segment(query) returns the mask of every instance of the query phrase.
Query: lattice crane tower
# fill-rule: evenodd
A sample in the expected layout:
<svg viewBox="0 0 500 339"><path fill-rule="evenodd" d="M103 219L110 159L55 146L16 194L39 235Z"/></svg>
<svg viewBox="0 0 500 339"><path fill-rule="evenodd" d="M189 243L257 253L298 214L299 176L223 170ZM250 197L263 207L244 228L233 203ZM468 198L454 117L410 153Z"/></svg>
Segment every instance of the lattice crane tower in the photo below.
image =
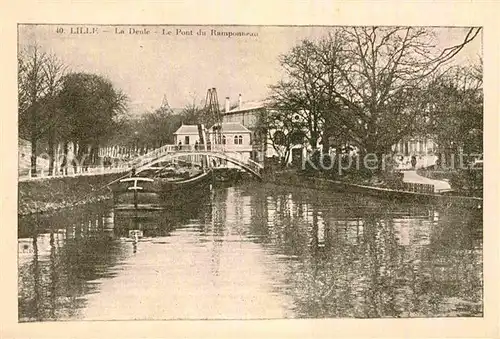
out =
<svg viewBox="0 0 500 339"><path fill-rule="evenodd" d="M213 140L214 144L222 144L222 134L221 132L222 118L220 110L219 105L216 88L209 88L207 92L204 111L208 122L213 123L213 128L212 132L214 136Z"/></svg>

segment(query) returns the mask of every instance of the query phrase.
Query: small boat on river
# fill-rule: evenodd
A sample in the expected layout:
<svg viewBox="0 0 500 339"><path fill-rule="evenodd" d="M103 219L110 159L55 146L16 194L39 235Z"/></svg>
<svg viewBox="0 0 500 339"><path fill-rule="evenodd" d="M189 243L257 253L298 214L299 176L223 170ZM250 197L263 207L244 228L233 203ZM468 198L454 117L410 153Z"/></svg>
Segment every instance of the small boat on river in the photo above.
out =
<svg viewBox="0 0 500 339"><path fill-rule="evenodd" d="M172 167L158 169L150 168L136 173L127 178L124 178L110 185L113 196L115 210L159 210L175 206L180 204L184 205L194 203L200 198L209 193L213 178L212 169L205 170L193 167L186 169L180 169Z"/></svg>

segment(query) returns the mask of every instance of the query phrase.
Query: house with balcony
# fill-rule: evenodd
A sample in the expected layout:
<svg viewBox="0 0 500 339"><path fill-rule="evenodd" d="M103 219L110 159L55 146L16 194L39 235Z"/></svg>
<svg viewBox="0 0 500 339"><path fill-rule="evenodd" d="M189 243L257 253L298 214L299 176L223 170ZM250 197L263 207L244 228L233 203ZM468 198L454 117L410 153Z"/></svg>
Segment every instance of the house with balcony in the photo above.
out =
<svg viewBox="0 0 500 339"><path fill-rule="evenodd" d="M225 151L230 152L238 153L241 159L247 159L251 157L253 149L252 144L252 133L248 128L237 122L223 122L220 127L221 139L221 146ZM200 143L199 133L197 125L181 125L178 130L174 134L174 144L183 146L186 145L193 146ZM214 131L214 126L204 131L204 132L211 145L217 144L216 140L216 135Z"/></svg>
<svg viewBox="0 0 500 339"><path fill-rule="evenodd" d="M253 149L252 144L252 132L247 128L241 124L237 122L223 122L220 127L221 141L222 146L225 151L238 153L244 159L251 158ZM214 144L216 143L216 135L213 131L215 126L209 129L210 132L208 133L211 143Z"/></svg>
<svg viewBox="0 0 500 339"><path fill-rule="evenodd" d="M266 112L265 101L251 101L243 102L241 94L240 93L237 104L233 107L230 106L230 98L226 96L225 103L225 107L222 113L222 120L223 124L229 124L238 123L247 129L250 133L250 158L255 161L262 163L266 155L267 147L266 136L265 132L260 127L261 118Z"/></svg>
<svg viewBox="0 0 500 339"><path fill-rule="evenodd" d="M222 119L224 123L239 123L248 129L251 133L251 159L258 162L263 163L265 158L271 158L279 156L268 136L281 131L275 130L269 130L263 123L262 118L265 117L269 109L265 100L251 101L243 101L240 93L237 104L231 107L231 102L228 96L225 100L225 108L222 114ZM294 163L301 164L303 159L307 153L307 147L302 143L298 143L290 148L291 153L288 159L289 164Z"/></svg>

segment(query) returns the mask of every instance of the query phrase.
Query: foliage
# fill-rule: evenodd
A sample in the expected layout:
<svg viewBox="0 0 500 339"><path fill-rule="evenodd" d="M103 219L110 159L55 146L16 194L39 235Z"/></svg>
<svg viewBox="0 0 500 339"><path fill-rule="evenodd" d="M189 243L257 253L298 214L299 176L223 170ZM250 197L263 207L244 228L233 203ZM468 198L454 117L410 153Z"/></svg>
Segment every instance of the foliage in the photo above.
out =
<svg viewBox="0 0 500 339"><path fill-rule="evenodd" d="M165 144L169 144L173 143L173 133L178 129L185 118L184 114L175 114L165 98L160 107L150 112L143 113L140 117L133 119L125 119L121 124L118 132L109 140L108 145L112 146L117 145L135 148L136 147L147 149L157 148Z"/></svg>
<svg viewBox="0 0 500 339"><path fill-rule="evenodd" d="M468 168L453 172L450 179L450 184L452 188L461 194L475 196L482 196L483 192L483 172L482 168Z"/></svg>
<svg viewBox="0 0 500 339"><path fill-rule="evenodd" d="M276 118L297 114L300 118L293 122L294 128L304 130L310 145L314 150L320 137L324 146L328 150L331 137L338 143L347 142L360 148L362 153L382 153L388 150L404 136L412 133L420 120L425 108L427 98L425 89L430 81L430 76L452 58L468 43L477 36L479 29L471 29L461 44L443 49L439 49L435 42L433 31L425 28L397 27L348 27L335 29L327 36L316 41L306 40L281 57L279 61L285 74L284 79L271 87L271 109L280 112L275 114Z"/></svg>
<svg viewBox="0 0 500 339"><path fill-rule="evenodd" d="M118 117L126 112L127 106L127 98L125 94L114 87L110 81L103 77L98 75L85 73L70 73L63 78L63 82L59 97L60 104L64 112L65 117L68 121L70 126L70 135L72 140L86 144L90 144L99 145L99 143L106 141L116 128L116 124Z"/></svg>
<svg viewBox="0 0 500 339"><path fill-rule="evenodd" d="M483 131L483 101L482 78L482 64L471 67L452 67L435 79L429 88L429 103L428 114L429 120L425 127L435 137L437 142L444 150L449 149L456 151L457 147L463 147L465 153L469 154L476 153L480 154L484 151L482 147Z"/></svg>
<svg viewBox="0 0 500 339"><path fill-rule="evenodd" d="M283 164L286 164L290 155L291 149L294 145L303 144L306 137L302 132L303 126L299 127L294 115L290 114L283 110L277 109L271 109L266 112L262 112L257 120L259 123L259 130L262 134L266 135L271 145L281 159Z"/></svg>

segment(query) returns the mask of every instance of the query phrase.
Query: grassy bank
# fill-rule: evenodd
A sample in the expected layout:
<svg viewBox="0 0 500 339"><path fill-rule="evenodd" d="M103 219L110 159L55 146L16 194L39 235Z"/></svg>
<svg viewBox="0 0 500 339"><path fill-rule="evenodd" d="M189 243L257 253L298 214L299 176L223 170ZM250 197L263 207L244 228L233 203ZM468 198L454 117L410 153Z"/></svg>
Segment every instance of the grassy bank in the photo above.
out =
<svg viewBox="0 0 500 339"><path fill-rule="evenodd" d="M47 212L67 207L80 205L105 200L111 197L109 190L105 188L106 184L122 176L124 173L113 173L112 174L56 178L49 177L37 180L20 182L18 184L18 215L24 215Z"/></svg>

